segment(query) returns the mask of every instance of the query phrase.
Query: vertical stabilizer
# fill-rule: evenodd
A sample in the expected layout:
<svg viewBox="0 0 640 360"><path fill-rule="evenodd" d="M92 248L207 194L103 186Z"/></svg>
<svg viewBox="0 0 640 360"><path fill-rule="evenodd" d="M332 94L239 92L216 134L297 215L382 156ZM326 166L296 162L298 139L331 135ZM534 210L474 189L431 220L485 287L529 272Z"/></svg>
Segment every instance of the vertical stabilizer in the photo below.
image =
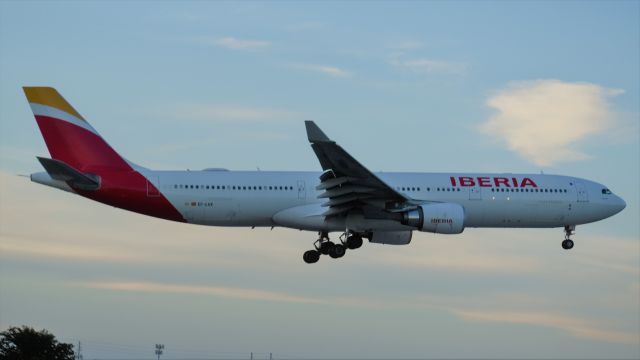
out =
<svg viewBox="0 0 640 360"><path fill-rule="evenodd" d="M52 158L63 162L80 171L86 171L90 169L96 171L100 169L130 171L131 167L97 132L53 87L23 87L24 91L46 144Z"/></svg>

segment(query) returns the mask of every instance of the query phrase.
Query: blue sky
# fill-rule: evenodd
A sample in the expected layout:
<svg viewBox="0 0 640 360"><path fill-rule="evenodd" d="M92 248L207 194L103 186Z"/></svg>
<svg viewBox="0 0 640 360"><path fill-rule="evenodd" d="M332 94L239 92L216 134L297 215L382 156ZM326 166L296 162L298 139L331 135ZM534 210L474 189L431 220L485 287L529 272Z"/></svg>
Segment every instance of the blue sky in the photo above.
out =
<svg viewBox="0 0 640 360"><path fill-rule="evenodd" d="M244 356L251 351L294 357L609 357L636 358L640 356L640 245L640 173L639 124L640 102L640 6L637 1L597 2L241 2L0 2L0 325L27 324L50 329L63 339L85 342L85 357L152 356L153 343L165 342L168 356ZM364 164L374 171L546 172L573 175L605 183L629 204L621 214L601 222L578 227L574 251L560 251L561 230L468 230L460 237L416 234L411 245L399 248L368 245L339 261L322 261L314 267L303 266L300 256L316 235L286 230L205 228L165 222L117 210L31 183L15 175L41 171L34 156L48 154L21 90L24 85L54 85L122 155L141 165L161 169L224 167L241 170L319 170L319 165L305 138L303 119L312 119ZM331 346L316 347L318 337Z"/></svg>

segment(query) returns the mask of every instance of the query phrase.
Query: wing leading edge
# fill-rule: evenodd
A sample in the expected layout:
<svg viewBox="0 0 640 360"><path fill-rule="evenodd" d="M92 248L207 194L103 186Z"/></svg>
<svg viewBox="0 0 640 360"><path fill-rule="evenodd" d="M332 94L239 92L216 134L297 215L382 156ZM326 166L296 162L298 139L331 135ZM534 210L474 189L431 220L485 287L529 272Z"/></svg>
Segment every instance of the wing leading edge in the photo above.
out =
<svg viewBox="0 0 640 360"><path fill-rule="evenodd" d="M321 183L315 189L324 191L317 198L328 198L322 205L329 208L323 215L328 216L340 216L357 209L375 218L375 213L386 212L395 212L412 201L388 185L356 160L339 145L333 141L312 121L305 121L308 139L324 171L320 177Z"/></svg>

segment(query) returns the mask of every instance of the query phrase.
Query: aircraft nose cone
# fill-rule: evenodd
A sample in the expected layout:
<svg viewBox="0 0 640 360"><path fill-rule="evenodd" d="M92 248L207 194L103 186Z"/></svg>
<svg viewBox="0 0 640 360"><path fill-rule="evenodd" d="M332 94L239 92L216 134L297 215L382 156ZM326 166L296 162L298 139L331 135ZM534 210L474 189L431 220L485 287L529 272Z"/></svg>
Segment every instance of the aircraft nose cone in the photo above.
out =
<svg viewBox="0 0 640 360"><path fill-rule="evenodd" d="M615 204L614 205L615 213L617 213L623 210L626 206L626 202L621 198L616 196Z"/></svg>

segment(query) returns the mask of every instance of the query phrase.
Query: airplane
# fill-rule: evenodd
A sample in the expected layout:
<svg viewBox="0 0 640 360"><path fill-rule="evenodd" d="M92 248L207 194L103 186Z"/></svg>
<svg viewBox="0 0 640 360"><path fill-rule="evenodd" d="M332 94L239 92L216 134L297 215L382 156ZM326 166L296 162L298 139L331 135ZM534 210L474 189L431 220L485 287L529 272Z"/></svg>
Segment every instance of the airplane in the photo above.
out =
<svg viewBox="0 0 640 360"><path fill-rule="evenodd" d="M601 220L617 214L626 207L625 201L598 182L570 176L537 174L487 173L419 173L371 172L328 136L312 121L305 121L307 137L322 169L316 172L288 171L232 171L221 168L209 168L199 171L154 171L138 165L120 156L77 111L52 87L23 87L25 94L50 154L52 158L36 157L46 171L30 174L31 181L63 190L115 207L163 219L192 224L238 227L281 227L318 232L312 249L303 253L304 263L316 263L323 254L340 259L349 250L360 248L364 239L376 244L405 245L411 242L413 231L447 234L460 234L467 228L564 228L563 249L572 249L575 226ZM328 235L333 232L341 233L336 242L331 241Z"/></svg>

